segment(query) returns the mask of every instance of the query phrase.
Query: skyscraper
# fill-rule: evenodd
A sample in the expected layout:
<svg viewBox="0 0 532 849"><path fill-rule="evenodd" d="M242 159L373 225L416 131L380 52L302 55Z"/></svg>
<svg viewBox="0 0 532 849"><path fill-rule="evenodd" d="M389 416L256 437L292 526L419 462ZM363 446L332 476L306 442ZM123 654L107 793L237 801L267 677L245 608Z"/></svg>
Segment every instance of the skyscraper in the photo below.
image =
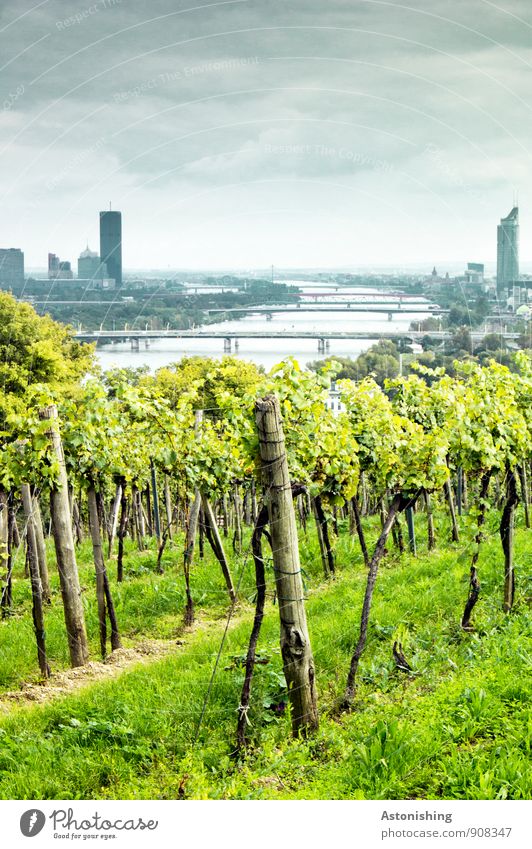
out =
<svg viewBox="0 0 532 849"><path fill-rule="evenodd" d="M105 264L107 268L107 273L109 277L114 279L117 287L122 286L122 238L121 213L117 211L109 211L100 211L100 254L101 262Z"/></svg>
<svg viewBox="0 0 532 849"><path fill-rule="evenodd" d="M24 254L20 249L10 248L8 249L0 249L0 285L10 286L24 283Z"/></svg>
<svg viewBox="0 0 532 849"><path fill-rule="evenodd" d="M502 218L497 230L497 289L499 293L507 290L510 285L519 278L519 211L516 205L506 217Z"/></svg>

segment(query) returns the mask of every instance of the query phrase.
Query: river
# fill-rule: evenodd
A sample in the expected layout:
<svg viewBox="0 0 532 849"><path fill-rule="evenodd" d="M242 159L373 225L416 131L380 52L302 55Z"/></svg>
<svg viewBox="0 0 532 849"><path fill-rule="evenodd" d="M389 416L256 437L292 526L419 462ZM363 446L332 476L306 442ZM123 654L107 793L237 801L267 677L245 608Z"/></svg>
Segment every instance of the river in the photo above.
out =
<svg viewBox="0 0 532 849"><path fill-rule="evenodd" d="M302 307L295 312L275 312L269 320L263 315L250 315L240 320L236 319L209 325L209 329L223 331L254 331L277 332L285 330L344 332L354 331L375 332L375 339L353 340L330 340L330 355L355 357L379 339L380 334L390 330L408 330L412 321L419 321L431 315L426 298L418 297L410 301L418 308L427 303L427 312L394 314L391 322L385 314L372 312L369 303L367 312L313 312ZM141 343L140 350L132 351L129 342L103 346L96 352L102 368L148 366L152 371L188 356L223 357L223 339L162 339L150 343L150 349L145 349ZM253 339L240 339L238 352L232 354L240 358L250 360L268 369L288 356L294 356L303 365L325 356L318 353L318 344L316 339ZM379 295L379 308L397 307L398 296L385 294L378 290L358 287L338 287L330 284L289 281L295 285L299 285L306 300L314 304L323 301L347 301L354 305L366 304L372 296Z"/></svg>

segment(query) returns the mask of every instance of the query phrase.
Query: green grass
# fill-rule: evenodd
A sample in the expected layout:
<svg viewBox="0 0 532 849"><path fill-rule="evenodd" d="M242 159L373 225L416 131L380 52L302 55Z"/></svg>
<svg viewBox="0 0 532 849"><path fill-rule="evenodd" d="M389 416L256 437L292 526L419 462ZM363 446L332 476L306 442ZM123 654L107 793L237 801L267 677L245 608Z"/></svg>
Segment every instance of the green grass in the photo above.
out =
<svg viewBox="0 0 532 849"><path fill-rule="evenodd" d="M284 698L277 608L269 601L259 647L269 663L256 666L250 714L252 746L246 758L238 763L231 758L243 670L237 659L246 652L253 607L244 599L226 639L197 740L198 723L224 628L227 608L223 582L210 556L194 568L193 586L200 619L216 622L210 629L200 627L184 637L186 644L163 659L129 669L114 680L102 682L40 707L16 707L0 721L0 797L5 798L303 798L524 799L532 793L530 762L532 731L530 656L530 588L525 579L531 563L530 531L518 527L516 538L517 606L509 617L502 613L502 558L494 513L490 518L478 568L483 592L474 613L475 631L466 635L458 626L467 592L467 545L448 546L442 541L449 531L444 520L439 524L439 549L429 555L421 543L418 557L396 555L391 544L377 583L367 648L361 662L356 703L351 713L337 714L358 623L365 576L356 540L342 532L337 543L338 577L334 582L323 581L315 537L302 537L301 550L308 596L308 616L318 678L321 729L310 741L291 740L289 715L269 709ZM143 636L167 638L180 635L184 597L179 544L168 556L165 576L154 575L154 552L139 555L130 550L124 585L113 587L126 645ZM1 625L0 682L9 687L35 673L35 655L27 591L19 580L15 581L16 616ZM60 605L56 599L48 618L48 638L55 668L66 662ZM84 546L79 560L86 593L89 632L94 656L97 640L89 552ZM252 563L243 556L233 564L235 579L242 575L242 597L252 597ZM408 677L394 669L391 648L397 634L415 674ZM419 538L424 535L423 517L416 517ZM464 539L473 536L464 518Z"/></svg>

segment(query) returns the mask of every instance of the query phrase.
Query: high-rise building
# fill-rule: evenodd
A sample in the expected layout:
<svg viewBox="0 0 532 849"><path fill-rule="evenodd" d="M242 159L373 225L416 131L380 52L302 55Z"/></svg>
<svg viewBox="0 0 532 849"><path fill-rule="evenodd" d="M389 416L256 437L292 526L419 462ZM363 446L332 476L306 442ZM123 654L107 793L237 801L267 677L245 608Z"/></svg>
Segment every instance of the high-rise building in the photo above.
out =
<svg viewBox="0 0 532 849"><path fill-rule="evenodd" d="M59 267L60 261L58 256L53 253L48 253L48 279L56 279L59 275Z"/></svg>
<svg viewBox="0 0 532 849"><path fill-rule="evenodd" d="M78 259L78 278L83 279L87 279L102 280L108 276L106 264L101 262L100 256L95 252L90 250L88 244L86 248L81 254Z"/></svg>
<svg viewBox="0 0 532 849"><path fill-rule="evenodd" d="M509 215L502 219L497 229L497 292L504 292L515 281L519 279L519 212L518 207L513 207Z"/></svg>
<svg viewBox="0 0 532 849"><path fill-rule="evenodd" d="M52 280L61 279L73 279L73 273L71 267L71 263L68 261L61 261L59 257L53 253L48 253L48 278Z"/></svg>
<svg viewBox="0 0 532 849"><path fill-rule="evenodd" d="M122 285L122 230L121 213L117 211L110 211L100 211L100 254L101 262L106 264L107 269L107 273L109 277L115 280L117 288Z"/></svg>
<svg viewBox="0 0 532 849"><path fill-rule="evenodd" d="M480 263L468 262L465 274L466 282L482 284L484 281L484 277L485 269L484 264Z"/></svg>
<svg viewBox="0 0 532 849"><path fill-rule="evenodd" d="M0 249L0 285L9 286L16 285L24 283L24 254L20 249L11 248L7 249Z"/></svg>

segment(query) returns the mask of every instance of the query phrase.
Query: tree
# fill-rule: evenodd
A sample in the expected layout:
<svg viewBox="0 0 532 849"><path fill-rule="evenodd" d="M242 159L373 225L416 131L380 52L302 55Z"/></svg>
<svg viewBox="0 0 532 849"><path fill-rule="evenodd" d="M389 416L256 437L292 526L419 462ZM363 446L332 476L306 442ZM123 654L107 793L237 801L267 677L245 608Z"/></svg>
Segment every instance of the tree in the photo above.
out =
<svg viewBox="0 0 532 849"><path fill-rule="evenodd" d="M383 339L370 347L367 351L362 353L354 360L344 357L333 357L311 363L309 368L322 374L333 369L337 380L343 379L362 380L370 375L381 387L386 379L396 377L399 373L399 353L397 345L392 341Z"/></svg>
<svg viewBox="0 0 532 849"><path fill-rule="evenodd" d="M254 363L227 356L221 360L199 357L184 357L179 362L158 370L155 377L147 377L139 383L145 386L155 386L162 396L175 403L180 394L194 384L197 388L197 398L194 408L204 410L206 414L218 407L223 396L227 394L235 398L241 398L255 389L262 377L261 371Z"/></svg>
<svg viewBox="0 0 532 849"><path fill-rule="evenodd" d="M73 339L72 330L57 323L47 316L39 317L31 305L17 301L9 294L0 291L0 385L2 389L0 396L0 418L4 419L10 408L22 409L21 399L29 386L43 383L62 395L72 391L79 380L94 365L93 347L80 344Z"/></svg>

